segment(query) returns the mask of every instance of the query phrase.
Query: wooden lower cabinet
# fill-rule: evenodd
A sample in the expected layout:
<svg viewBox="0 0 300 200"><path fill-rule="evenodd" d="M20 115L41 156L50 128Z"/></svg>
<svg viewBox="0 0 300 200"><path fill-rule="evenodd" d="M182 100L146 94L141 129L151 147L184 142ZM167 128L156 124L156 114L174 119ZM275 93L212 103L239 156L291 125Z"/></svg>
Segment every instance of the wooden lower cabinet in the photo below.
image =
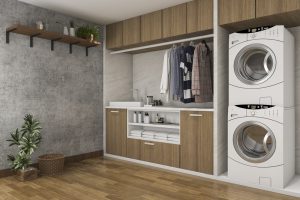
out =
<svg viewBox="0 0 300 200"><path fill-rule="evenodd" d="M106 109L106 153L121 156L126 156L127 147L127 110L125 109Z"/></svg>
<svg viewBox="0 0 300 200"><path fill-rule="evenodd" d="M179 145L163 143L146 141L141 141L141 160L169 166L175 167L179 167Z"/></svg>
<svg viewBox="0 0 300 200"><path fill-rule="evenodd" d="M181 139L180 158L180 167L184 169L200 172L202 173L213 174L213 112L200 112L182 111L180 115L180 128L181 132L180 135Z"/></svg>
<svg viewBox="0 0 300 200"><path fill-rule="evenodd" d="M140 160L140 156L141 142L143 141L135 139L129 139L128 137L127 142L127 157L130 158Z"/></svg>

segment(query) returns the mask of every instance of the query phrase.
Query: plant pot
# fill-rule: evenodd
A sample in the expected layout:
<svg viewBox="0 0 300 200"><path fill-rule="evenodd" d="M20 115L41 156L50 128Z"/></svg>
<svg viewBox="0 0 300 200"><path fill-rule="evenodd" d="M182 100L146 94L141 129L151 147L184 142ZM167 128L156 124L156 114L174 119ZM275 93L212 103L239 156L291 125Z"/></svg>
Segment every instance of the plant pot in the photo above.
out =
<svg viewBox="0 0 300 200"><path fill-rule="evenodd" d="M16 174L16 178L21 181L27 181L35 179L38 177L38 170L36 168L32 167L29 167L23 170L18 170Z"/></svg>

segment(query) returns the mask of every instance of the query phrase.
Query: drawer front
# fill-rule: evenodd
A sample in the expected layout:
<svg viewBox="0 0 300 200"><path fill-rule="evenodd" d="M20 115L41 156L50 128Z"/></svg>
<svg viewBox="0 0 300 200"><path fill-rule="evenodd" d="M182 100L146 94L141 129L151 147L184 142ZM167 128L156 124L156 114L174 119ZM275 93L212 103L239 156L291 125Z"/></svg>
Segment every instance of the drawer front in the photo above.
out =
<svg viewBox="0 0 300 200"><path fill-rule="evenodd" d="M141 160L169 166L175 167L179 167L179 145L169 144L156 142L148 141L142 141L141 144Z"/></svg>
<svg viewBox="0 0 300 200"><path fill-rule="evenodd" d="M141 152L140 154L141 143L142 141L135 139L131 139L127 138L127 157L130 158L140 160L140 156Z"/></svg>

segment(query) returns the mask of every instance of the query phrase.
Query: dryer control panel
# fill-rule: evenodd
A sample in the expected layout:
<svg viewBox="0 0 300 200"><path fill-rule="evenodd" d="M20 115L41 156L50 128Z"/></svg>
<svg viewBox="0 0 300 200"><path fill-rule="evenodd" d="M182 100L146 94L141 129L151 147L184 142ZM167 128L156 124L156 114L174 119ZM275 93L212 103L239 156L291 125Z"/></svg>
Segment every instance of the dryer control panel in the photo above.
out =
<svg viewBox="0 0 300 200"><path fill-rule="evenodd" d="M281 107L276 106L272 105L252 104L241 104L243 105L230 106L228 112L228 119L230 120L235 118L244 117L251 117L266 118L281 122L283 118L283 110L285 110Z"/></svg>

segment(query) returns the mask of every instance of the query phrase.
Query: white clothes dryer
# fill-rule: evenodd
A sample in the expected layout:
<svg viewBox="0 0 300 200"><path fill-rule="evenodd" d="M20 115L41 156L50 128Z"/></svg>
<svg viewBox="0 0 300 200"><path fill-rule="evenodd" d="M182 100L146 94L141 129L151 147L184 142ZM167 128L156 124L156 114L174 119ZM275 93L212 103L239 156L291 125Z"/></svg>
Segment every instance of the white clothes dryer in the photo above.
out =
<svg viewBox="0 0 300 200"><path fill-rule="evenodd" d="M229 121L228 126L228 174L229 178L242 182L278 188L283 188L294 177L295 171L295 123L294 108L286 108L269 105L238 105L229 107L228 117Z"/></svg>
<svg viewBox="0 0 300 200"><path fill-rule="evenodd" d="M294 97L295 84L294 81L295 72L294 39L293 35L283 26L274 26L272 28L258 32L252 33L234 33L229 36L229 105L246 104L261 104L276 105L284 107L293 107L295 102Z"/></svg>

